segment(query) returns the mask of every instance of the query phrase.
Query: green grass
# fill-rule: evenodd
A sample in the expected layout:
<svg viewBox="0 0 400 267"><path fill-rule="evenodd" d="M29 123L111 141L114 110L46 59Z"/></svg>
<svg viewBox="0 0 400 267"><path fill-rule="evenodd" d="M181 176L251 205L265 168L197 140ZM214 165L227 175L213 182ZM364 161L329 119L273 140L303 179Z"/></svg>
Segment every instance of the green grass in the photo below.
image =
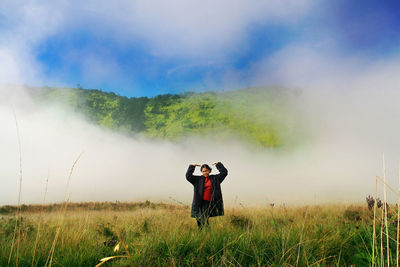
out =
<svg viewBox="0 0 400 267"><path fill-rule="evenodd" d="M210 228L199 232L194 219L189 217L190 211L189 207L143 202L148 204L121 203L114 205L106 203L73 204L65 214L55 208L40 215L39 208L26 207L22 215L21 232L21 242L18 259L18 266L31 266L35 239L40 221L39 241L36 249L34 266L42 266L46 264L57 229L61 230L56 245L51 266L95 266L104 256L123 255L128 257L111 260L101 266L353 266L367 266L371 264L373 213L367 207L336 205L298 207L235 208L227 209L224 217L210 218ZM0 266L7 266L15 225L15 216L11 213L2 213L0 221ZM391 238L396 239L396 231L393 225L396 215L391 209L389 214ZM380 223L377 223L377 264L380 259ZM391 255L391 265L395 265L396 253L395 241L390 241ZM105 245L110 240L121 242L119 251L113 252L115 244ZM11 258L10 266L16 266L16 255L15 250ZM45 210L52 205L41 207ZM61 218L65 219L60 227ZM377 218L381 218L379 209Z"/></svg>

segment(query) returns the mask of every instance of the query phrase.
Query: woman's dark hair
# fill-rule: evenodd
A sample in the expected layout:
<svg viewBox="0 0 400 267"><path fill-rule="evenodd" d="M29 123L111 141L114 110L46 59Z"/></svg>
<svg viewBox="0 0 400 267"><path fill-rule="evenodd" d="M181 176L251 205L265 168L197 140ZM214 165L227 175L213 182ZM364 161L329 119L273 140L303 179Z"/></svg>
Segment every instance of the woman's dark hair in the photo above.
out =
<svg viewBox="0 0 400 267"><path fill-rule="evenodd" d="M212 170L209 166L210 165L204 164L203 164L200 169L201 172L203 169L204 168L208 169L211 173L211 169Z"/></svg>

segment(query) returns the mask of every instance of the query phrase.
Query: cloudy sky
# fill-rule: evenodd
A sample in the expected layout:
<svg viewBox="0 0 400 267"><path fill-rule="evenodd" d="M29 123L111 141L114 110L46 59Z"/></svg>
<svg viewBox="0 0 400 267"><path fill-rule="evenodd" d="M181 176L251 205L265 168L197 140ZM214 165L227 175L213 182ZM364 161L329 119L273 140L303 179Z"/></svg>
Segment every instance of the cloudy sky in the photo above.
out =
<svg viewBox="0 0 400 267"><path fill-rule="evenodd" d="M376 175L383 176L383 152L386 156L388 183L397 188L399 168L400 134L400 1L312 0L279 0L259 1L226 0L214 1L162 0L112 1L32 1L2 0L0 4L0 156L3 166L0 170L0 204L17 203L19 188L19 149L15 124L17 120L21 139L23 175L22 201L26 203L41 203L45 178L49 175L48 201L63 201L66 177L74 159L84 151L71 183L72 201L158 199L167 200L170 196L190 204L192 188L183 178L189 162L210 163L221 160L229 170L229 179L223 184L226 203L264 203L272 201L288 202L361 201L374 191ZM183 144L128 138L95 126L59 107L43 105L33 105L24 93L28 88L13 85L62 86L75 87L79 84L85 88L94 88L129 96L152 96L165 93L178 93L186 91L229 90L252 86L276 84L299 89L301 93L292 108L304 121L309 133L309 140L286 155L269 150L256 152L236 141L219 142L191 139ZM242 186L247 179L253 182Z"/></svg>
<svg viewBox="0 0 400 267"><path fill-rule="evenodd" d="M395 57L399 54L400 40L400 3L396 1L351 0L327 1L298 0L244 1L237 0L205 1L162 0L110 1L26 1L4 0L0 5L0 83L16 84L66 86L102 89L129 96L151 96L163 93L177 93L189 90L227 90L249 86L276 83L292 85L294 79L298 86L304 86L322 68L325 74L331 71L330 67L338 69L345 65L344 73L357 72L360 67Z"/></svg>

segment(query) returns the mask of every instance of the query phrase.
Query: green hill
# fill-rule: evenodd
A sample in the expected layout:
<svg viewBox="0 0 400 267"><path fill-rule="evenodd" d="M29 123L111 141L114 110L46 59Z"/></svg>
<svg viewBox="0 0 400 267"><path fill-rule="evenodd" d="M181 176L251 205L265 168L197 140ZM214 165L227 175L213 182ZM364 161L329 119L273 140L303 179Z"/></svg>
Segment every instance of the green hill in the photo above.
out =
<svg viewBox="0 0 400 267"><path fill-rule="evenodd" d="M257 87L225 92L211 92L197 93L189 92L182 94L165 94L150 98L146 97L133 97L129 98L101 91L78 88L55 88L43 87L30 90L34 99L41 104L55 103L63 105L77 113L82 114L90 121L101 126L130 134L140 133L150 138L166 139L176 141L189 136L204 136L217 139L238 138L250 144L254 144L261 147L273 147L292 146L300 142L303 137L301 133L302 121L299 114L291 110L291 103L297 99L298 91L280 87Z"/></svg>

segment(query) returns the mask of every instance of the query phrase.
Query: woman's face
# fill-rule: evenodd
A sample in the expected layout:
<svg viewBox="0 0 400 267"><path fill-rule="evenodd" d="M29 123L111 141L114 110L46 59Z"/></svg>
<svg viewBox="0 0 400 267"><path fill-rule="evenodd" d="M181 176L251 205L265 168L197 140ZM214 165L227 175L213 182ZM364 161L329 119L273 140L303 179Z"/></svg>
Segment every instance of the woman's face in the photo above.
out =
<svg viewBox="0 0 400 267"><path fill-rule="evenodd" d="M209 177L210 172L211 171L206 168L203 168L201 171L204 177Z"/></svg>

